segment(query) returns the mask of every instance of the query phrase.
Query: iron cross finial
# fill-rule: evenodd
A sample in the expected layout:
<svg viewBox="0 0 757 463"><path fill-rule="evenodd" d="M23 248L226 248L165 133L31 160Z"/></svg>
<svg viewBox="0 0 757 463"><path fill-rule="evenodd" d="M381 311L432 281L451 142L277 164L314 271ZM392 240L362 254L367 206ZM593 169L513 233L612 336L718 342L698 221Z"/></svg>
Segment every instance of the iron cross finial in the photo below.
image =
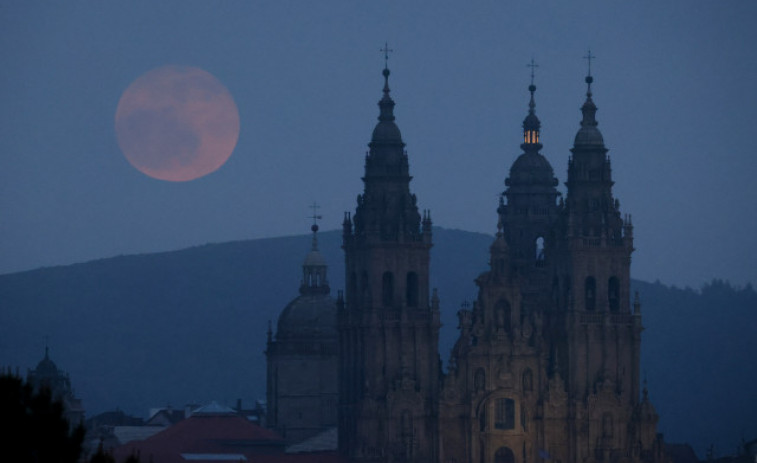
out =
<svg viewBox="0 0 757 463"><path fill-rule="evenodd" d="M531 75L530 73L531 81L531 85L535 84L534 83L535 72L535 68L539 67L539 65L535 63L534 59L532 58L530 63L526 66L531 68Z"/></svg>
<svg viewBox="0 0 757 463"><path fill-rule="evenodd" d="M322 216L317 214L317 209L321 208L320 207L316 202L313 202L313 204L309 206L313 211L313 215L308 218L313 218L313 225L317 225L317 220L323 219L322 218Z"/></svg>
<svg viewBox="0 0 757 463"><path fill-rule="evenodd" d="M383 48L378 51L380 51L384 54L385 62L385 68L388 68L388 63L389 53L394 51L393 49L389 49L388 47L388 43L386 41L385 44Z"/></svg>
<svg viewBox="0 0 757 463"><path fill-rule="evenodd" d="M591 60L597 57L593 55L592 54L590 48L587 55L583 57L583 58L587 60L588 64L588 76L591 76Z"/></svg>

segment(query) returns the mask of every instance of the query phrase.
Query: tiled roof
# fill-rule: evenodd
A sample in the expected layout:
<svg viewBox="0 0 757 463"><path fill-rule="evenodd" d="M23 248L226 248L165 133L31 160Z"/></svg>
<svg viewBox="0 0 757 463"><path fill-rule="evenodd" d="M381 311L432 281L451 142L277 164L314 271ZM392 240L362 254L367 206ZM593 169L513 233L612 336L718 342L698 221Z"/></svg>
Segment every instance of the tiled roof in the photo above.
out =
<svg viewBox="0 0 757 463"><path fill-rule="evenodd" d="M144 461L152 457L154 461L169 463L184 461L180 454L243 454L247 456L262 453L280 453L283 449L283 439L272 431L263 428L237 415L195 415L176 424L142 441L135 441L117 448L115 452L116 461L119 463L133 453L138 453Z"/></svg>

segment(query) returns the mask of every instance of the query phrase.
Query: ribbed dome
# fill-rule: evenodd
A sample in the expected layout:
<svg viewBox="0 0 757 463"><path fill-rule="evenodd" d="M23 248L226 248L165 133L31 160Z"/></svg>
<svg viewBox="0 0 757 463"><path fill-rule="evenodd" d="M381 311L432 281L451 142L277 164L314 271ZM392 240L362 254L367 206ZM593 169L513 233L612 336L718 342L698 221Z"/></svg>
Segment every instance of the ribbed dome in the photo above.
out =
<svg viewBox="0 0 757 463"><path fill-rule="evenodd" d="M337 310L335 300L327 294L305 294L296 298L288 304L279 317L277 329L277 339L290 338L297 338L313 336L337 336Z"/></svg>

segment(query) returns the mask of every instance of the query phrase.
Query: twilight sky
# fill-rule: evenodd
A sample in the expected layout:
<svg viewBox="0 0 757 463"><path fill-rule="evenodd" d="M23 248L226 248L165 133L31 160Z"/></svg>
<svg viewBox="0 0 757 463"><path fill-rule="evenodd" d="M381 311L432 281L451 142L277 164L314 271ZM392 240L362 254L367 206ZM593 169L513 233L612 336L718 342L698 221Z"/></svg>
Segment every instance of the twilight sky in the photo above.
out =
<svg viewBox="0 0 757 463"><path fill-rule="evenodd" d="M527 111L530 58L536 59L537 113L542 122L543 151L562 183L585 95L586 51L591 47L597 115L612 161L616 195L624 212L633 214L636 243L632 273L635 278L697 288L716 276L738 284L757 283L757 152L755 145L757 122L757 1L684 1L658 2L548 1L407 2L268 1L2 2L0 10L0 274L119 255L171 250L205 243L308 233L308 203L320 202L324 229L339 228L344 211L355 209L355 197L362 189L363 158L376 119L382 84L382 44L389 42L392 93L397 121L406 143L420 208L431 209L435 226L495 233L497 199L510 166L520 152L521 123ZM152 179L133 168L118 149L113 119L121 93L141 74L167 64L200 67L217 77L229 90L241 114L239 142L228 162L215 173L191 182L176 183Z"/></svg>

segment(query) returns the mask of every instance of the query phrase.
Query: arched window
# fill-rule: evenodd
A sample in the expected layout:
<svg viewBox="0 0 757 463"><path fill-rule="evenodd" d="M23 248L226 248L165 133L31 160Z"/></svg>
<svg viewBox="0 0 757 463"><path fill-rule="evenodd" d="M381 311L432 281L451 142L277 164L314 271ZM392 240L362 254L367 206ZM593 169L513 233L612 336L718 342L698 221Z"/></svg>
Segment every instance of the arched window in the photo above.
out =
<svg viewBox="0 0 757 463"><path fill-rule="evenodd" d="M474 376L474 392L483 392L486 387L486 377L485 372L483 368L478 368Z"/></svg>
<svg viewBox="0 0 757 463"><path fill-rule="evenodd" d="M507 447L501 447L495 452L494 459L494 463L515 463L514 455L511 449Z"/></svg>
<svg viewBox="0 0 757 463"><path fill-rule="evenodd" d="M406 303L408 307L418 307L418 275L414 272L408 272L406 279Z"/></svg>
<svg viewBox="0 0 757 463"><path fill-rule="evenodd" d="M608 302L610 311L615 312L619 310L620 303L619 286L619 281L617 277L613 276L608 281Z"/></svg>
<svg viewBox="0 0 757 463"><path fill-rule="evenodd" d="M511 309L510 305L508 301L503 299L498 301L495 307L495 319L498 327L502 328L507 332L509 332L511 327Z"/></svg>
<svg viewBox="0 0 757 463"><path fill-rule="evenodd" d="M522 377L522 387L524 392L533 390L533 375L531 369L527 369L523 372Z"/></svg>
<svg viewBox="0 0 757 463"><path fill-rule="evenodd" d="M495 417L494 425L495 429L507 430L514 429L515 419L515 403L513 399L505 398L500 398L495 401Z"/></svg>
<svg viewBox="0 0 757 463"><path fill-rule="evenodd" d="M394 287L394 283L393 274L390 272L384 272L382 279L382 304L385 306L391 306L393 302Z"/></svg>
<svg viewBox="0 0 757 463"><path fill-rule="evenodd" d="M545 257L544 256L544 238L540 236L536 239L536 252L535 259L537 262L542 261L544 261Z"/></svg>
<svg viewBox="0 0 757 463"><path fill-rule="evenodd" d="M587 311L594 311L596 307L596 282L595 278L590 276L586 278L585 283L585 307Z"/></svg>
<svg viewBox="0 0 757 463"><path fill-rule="evenodd" d="M482 432L486 431L487 425L486 420L487 422L486 413L486 405L482 405L480 409L479 414L479 428L480 432Z"/></svg>

